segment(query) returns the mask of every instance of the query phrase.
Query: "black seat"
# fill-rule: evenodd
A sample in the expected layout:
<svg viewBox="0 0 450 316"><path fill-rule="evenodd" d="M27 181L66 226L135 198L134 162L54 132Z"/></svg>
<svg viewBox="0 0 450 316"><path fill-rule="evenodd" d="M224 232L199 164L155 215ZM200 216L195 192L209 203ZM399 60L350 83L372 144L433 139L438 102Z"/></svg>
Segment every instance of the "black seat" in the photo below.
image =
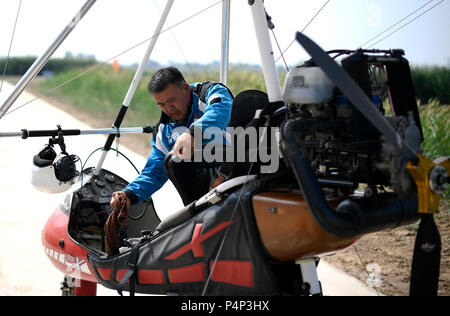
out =
<svg viewBox="0 0 450 316"><path fill-rule="evenodd" d="M246 128L252 123L258 110L263 110L269 103L268 95L264 92L257 90L245 90L237 95L233 102L230 123L230 127L241 127ZM228 178L233 178L246 175L253 172L257 169L257 164L251 164L247 162L237 162L237 150L236 145L239 140L237 138L243 135L235 135L231 140L235 156L234 162L224 162L221 166L219 172ZM251 171L249 170L252 165L254 167ZM248 144L246 144L246 148L248 149ZM258 130L257 131L257 135L259 135Z"/></svg>
<svg viewBox="0 0 450 316"><path fill-rule="evenodd" d="M253 119L257 110L262 110L269 102L267 93L257 90L247 90L238 94L235 98L232 107L230 122L230 127L246 127Z"/></svg>

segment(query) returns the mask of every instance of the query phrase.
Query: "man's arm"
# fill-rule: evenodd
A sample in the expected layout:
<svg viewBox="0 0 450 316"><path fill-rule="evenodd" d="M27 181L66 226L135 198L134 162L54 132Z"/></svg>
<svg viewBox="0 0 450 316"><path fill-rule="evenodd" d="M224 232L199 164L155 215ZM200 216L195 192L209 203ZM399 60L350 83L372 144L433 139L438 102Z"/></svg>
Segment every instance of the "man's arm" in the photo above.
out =
<svg viewBox="0 0 450 316"><path fill-rule="evenodd" d="M162 143L162 131L159 131L160 134L156 137L156 141L154 141L152 136L152 152L147 161L146 165L139 176L123 190L126 193L132 204L137 204L146 200L162 187L166 182L168 178L164 170L164 160L166 156L165 152L167 152L167 146Z"/></svg>

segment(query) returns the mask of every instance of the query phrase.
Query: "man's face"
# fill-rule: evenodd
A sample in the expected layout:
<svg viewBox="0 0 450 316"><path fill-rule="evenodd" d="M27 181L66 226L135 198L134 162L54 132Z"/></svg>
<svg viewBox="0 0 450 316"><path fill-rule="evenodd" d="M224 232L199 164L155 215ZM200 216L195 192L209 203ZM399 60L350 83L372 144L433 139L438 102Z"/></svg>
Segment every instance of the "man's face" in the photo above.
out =
<svg viewBox="0 0 450 316"><path fill-rule="evenodd" d="M155 101L161 108L164 113L171 118L176 121L181 122L187 119L190 103L190 87L188 84L184 84L181 86L170 84L163 91L156 93L152 93L152 96Z"/></svg>

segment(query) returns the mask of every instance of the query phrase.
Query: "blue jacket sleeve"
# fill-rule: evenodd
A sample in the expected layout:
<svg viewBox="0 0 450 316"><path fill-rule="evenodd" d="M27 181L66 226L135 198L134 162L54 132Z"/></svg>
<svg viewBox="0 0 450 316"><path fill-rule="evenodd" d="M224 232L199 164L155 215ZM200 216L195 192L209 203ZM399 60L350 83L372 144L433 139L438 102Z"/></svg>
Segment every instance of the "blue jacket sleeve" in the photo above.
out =
<svg viewBox="0 0 450 316"><path fill-rule="evenodd" d="M151 140L152 146L152 152L147 161L146 165L139 176L124 189L124 191L130 190L136 195L138 199L138 204L146 200L150 197L163 186L166 182L168 178L164 170L164 164L165 154L159 150L156 146L152 136Z"/></svg>
<svg viewBox="0 0 450 316"><path fill-rule="evenodd" d="M210 87L206 95L206 106L204 115L198 120L191 125L192 126L201 128L203 132L209 127L216 127L223 131L229 124L233 100L233 97L225 87L219 84L217 84Z"/></svg>

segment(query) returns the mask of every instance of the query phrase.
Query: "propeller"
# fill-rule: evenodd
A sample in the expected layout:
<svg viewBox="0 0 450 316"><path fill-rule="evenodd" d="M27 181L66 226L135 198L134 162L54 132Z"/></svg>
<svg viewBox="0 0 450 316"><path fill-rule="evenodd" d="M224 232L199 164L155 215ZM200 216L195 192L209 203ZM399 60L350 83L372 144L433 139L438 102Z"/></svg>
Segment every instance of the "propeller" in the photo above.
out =
<svg viewBox="0 0 450 316"><path fill-rule="evenodd" d="M414 296L437 295L438 291L439 270L440 266L441 240L439 232L432 215L438 212L441 195L447 188L450 170L450 157L440 158L434 162L418 153L414 152L388 122L384 116L374 107L372 102L351 77L321 48L309 38L298 31L296 38L299 43L311 56L314 61L347 97L352 103L384 136L388 142L401 152L408 161L407 167L416 183L418 194L418 212L422 214L422 218L416 239L411 272L410 295Z"/></svg>
<svg viewBox="0 0 450 316"><path fill-rule="evenodd" d="M347 97L355 107L359 111L379 130L386 139L391 144L404 155L408 161L408 169L416 182L418 190L419 204L419 212L423 214L436 213L439 206L440 196L442 192L442 183L436 184L435 182L443 178L447 179L450 169L450 157L446 157L434 162L411 149L411 148L393 128L382 114L374 107L372 102L355 81L351 78L349 74L344 70L320 47L312 40L302 33L298 32L296 38L300 44L311 56L314 61ZM430 177L437 168L439 171L440 177ZM440 190L436 190L435 187L440 187ZM445 181L445 189L447 185L447 181Z"/></svg>

